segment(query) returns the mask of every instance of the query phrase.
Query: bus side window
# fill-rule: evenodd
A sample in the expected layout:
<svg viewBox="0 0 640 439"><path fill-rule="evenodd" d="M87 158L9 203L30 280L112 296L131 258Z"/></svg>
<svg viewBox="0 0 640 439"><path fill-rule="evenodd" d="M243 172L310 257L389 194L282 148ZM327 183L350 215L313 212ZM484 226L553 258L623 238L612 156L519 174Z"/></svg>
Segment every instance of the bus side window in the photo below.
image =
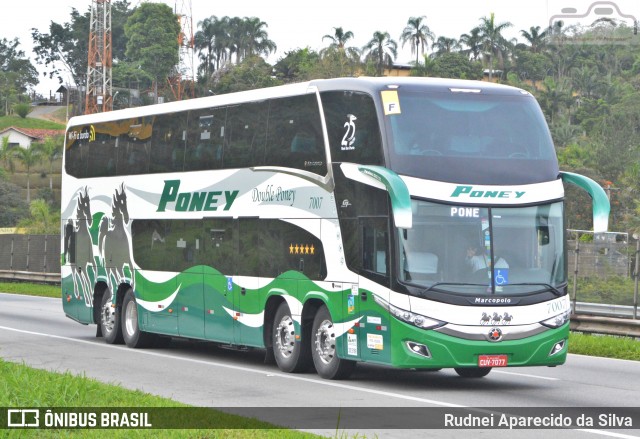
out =
<svg viewBox="0 0 640 439"><path fill-rule="evenodd" d="M380 131L375 104L371 96L361 92L345 91L322 92L321 95L332 157L332 162L348 162L373 165L383 165L382 145Z"/></svg>
<svg viewBox="0 0 640 439"><path fill-rule="evenodd" d="M224 128L226 113L226 107L192 111L189 114L186 155L185 162L185 170L195 170L218 169L222 166L222 144L224 137Z"/></svg>
<svg viewBox="0 0 640 439"><path fill-rule="evenodd" d="M279 166L305 170L325 176L327 170L324 145L322 140L320 115L316 95L311 94L307 95L270 100L268 131L264 164L272 166Z"/></svg>
<svg viewBox="0 0 640 439"><path fill-rule="evenodd" d="M235 168L259 166L263 163L268 105L266 102L251 102L228 108L225 129L225 138L223 164L224 168Z"/></svg>
<svg viewBox="0 0 640 439"><path fill-rule="evenodd" d="M184 163L184 155L186 139L187 117L187 112L181 113L173 113L157 116L153 122L151 146L153 151L150 156L150 172L161 172L182 171Z"/></svg>

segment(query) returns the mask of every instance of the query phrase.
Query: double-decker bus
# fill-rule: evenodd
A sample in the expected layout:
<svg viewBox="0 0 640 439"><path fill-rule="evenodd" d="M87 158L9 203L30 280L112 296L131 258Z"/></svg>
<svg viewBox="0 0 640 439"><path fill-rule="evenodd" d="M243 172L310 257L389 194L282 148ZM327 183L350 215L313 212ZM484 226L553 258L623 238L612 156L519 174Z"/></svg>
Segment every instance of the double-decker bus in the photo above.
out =
<svg viewBox="0 0 640 439"><path fill-rule="evenodd" d="M232 346L262 348L281 370L292 373L312 368L327 379L347 378L358 362L422 369L454 368L462 377L483 377L494 367L560 365L566 361L570 305L568 294L563 182L575 183L592 195L595 232L606 230L610 205L601 187L584 176L560 172L547 125L535 98L524 90L492 83L422 78L343 78L303 83L77 117L68 122L62 177L62 297L65 314L82 324L97 324L97 334L110 343L122 343L137 349L171 337L201 339Z"/></svg>

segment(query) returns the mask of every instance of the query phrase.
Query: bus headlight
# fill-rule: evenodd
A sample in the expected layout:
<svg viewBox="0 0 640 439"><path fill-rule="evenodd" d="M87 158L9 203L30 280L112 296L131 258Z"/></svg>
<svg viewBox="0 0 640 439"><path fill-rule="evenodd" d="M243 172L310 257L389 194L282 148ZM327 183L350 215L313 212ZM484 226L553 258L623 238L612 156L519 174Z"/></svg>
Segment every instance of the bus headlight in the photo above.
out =
<svg viewBox="0 0 640 439"><path fill-rule="evenodd" d="M552 328L558 328L562 326L568 322L570 317L570 309L560 314L544 321L540 322L543 325Z"/></svg>
<svg viewBox="0 0 640 439"><path fill-rule="evenodd" d="M373 295L375 302L390 312L391 315L402 321L422 329L432 329L443 326L447 323L442 321L441 321L397 307L392 305L386 301L375 295Z"/></svg>

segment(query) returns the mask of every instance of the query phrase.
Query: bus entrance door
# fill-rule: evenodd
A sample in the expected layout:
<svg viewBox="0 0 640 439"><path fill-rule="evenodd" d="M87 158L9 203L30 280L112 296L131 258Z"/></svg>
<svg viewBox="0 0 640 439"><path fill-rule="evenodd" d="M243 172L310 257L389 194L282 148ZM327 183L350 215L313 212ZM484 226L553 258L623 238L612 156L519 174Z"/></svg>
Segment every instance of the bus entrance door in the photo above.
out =
<svg viewBox="0 0 640 439"><path fill-rule="evenodd" d="M204 274L204 322L205 338L219 342L230 343L234 343L235 320L231 314L234 313L235 307L234 281L232 276Z"/></svg>
<svg viewBox="0 0 640 439"><path fill-rule="evenodd" d="M181 279L183 283L180 290L178 309L178 327L179 335L183 337L196 338L202 339L205 335L204 322L204 309L203 274L199 273L183 273Z"/></svg>

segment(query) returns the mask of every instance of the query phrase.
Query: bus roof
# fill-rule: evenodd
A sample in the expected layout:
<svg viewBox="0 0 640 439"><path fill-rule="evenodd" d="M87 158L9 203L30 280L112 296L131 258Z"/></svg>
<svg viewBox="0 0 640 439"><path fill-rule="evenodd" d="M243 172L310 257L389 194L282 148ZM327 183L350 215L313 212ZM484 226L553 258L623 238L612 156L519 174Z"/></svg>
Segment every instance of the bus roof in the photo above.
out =
<svg viewBox="0 0 640 439"><path fill-rule="evenodd" d="M489 94L520 95L529 93L523 90L509 86L487 82L438 78L412 77L360 77L350 78L321 79L298 83L238 92L160 104L125 109L88 115L77 116L70 119L67 127L136 117L151 116L161 114L242 103L312 93L316 91L331 91L348 90L364 92L374 94L382 90L395 89L399 88L434 92L449 92L453 89Z"/></svg>

